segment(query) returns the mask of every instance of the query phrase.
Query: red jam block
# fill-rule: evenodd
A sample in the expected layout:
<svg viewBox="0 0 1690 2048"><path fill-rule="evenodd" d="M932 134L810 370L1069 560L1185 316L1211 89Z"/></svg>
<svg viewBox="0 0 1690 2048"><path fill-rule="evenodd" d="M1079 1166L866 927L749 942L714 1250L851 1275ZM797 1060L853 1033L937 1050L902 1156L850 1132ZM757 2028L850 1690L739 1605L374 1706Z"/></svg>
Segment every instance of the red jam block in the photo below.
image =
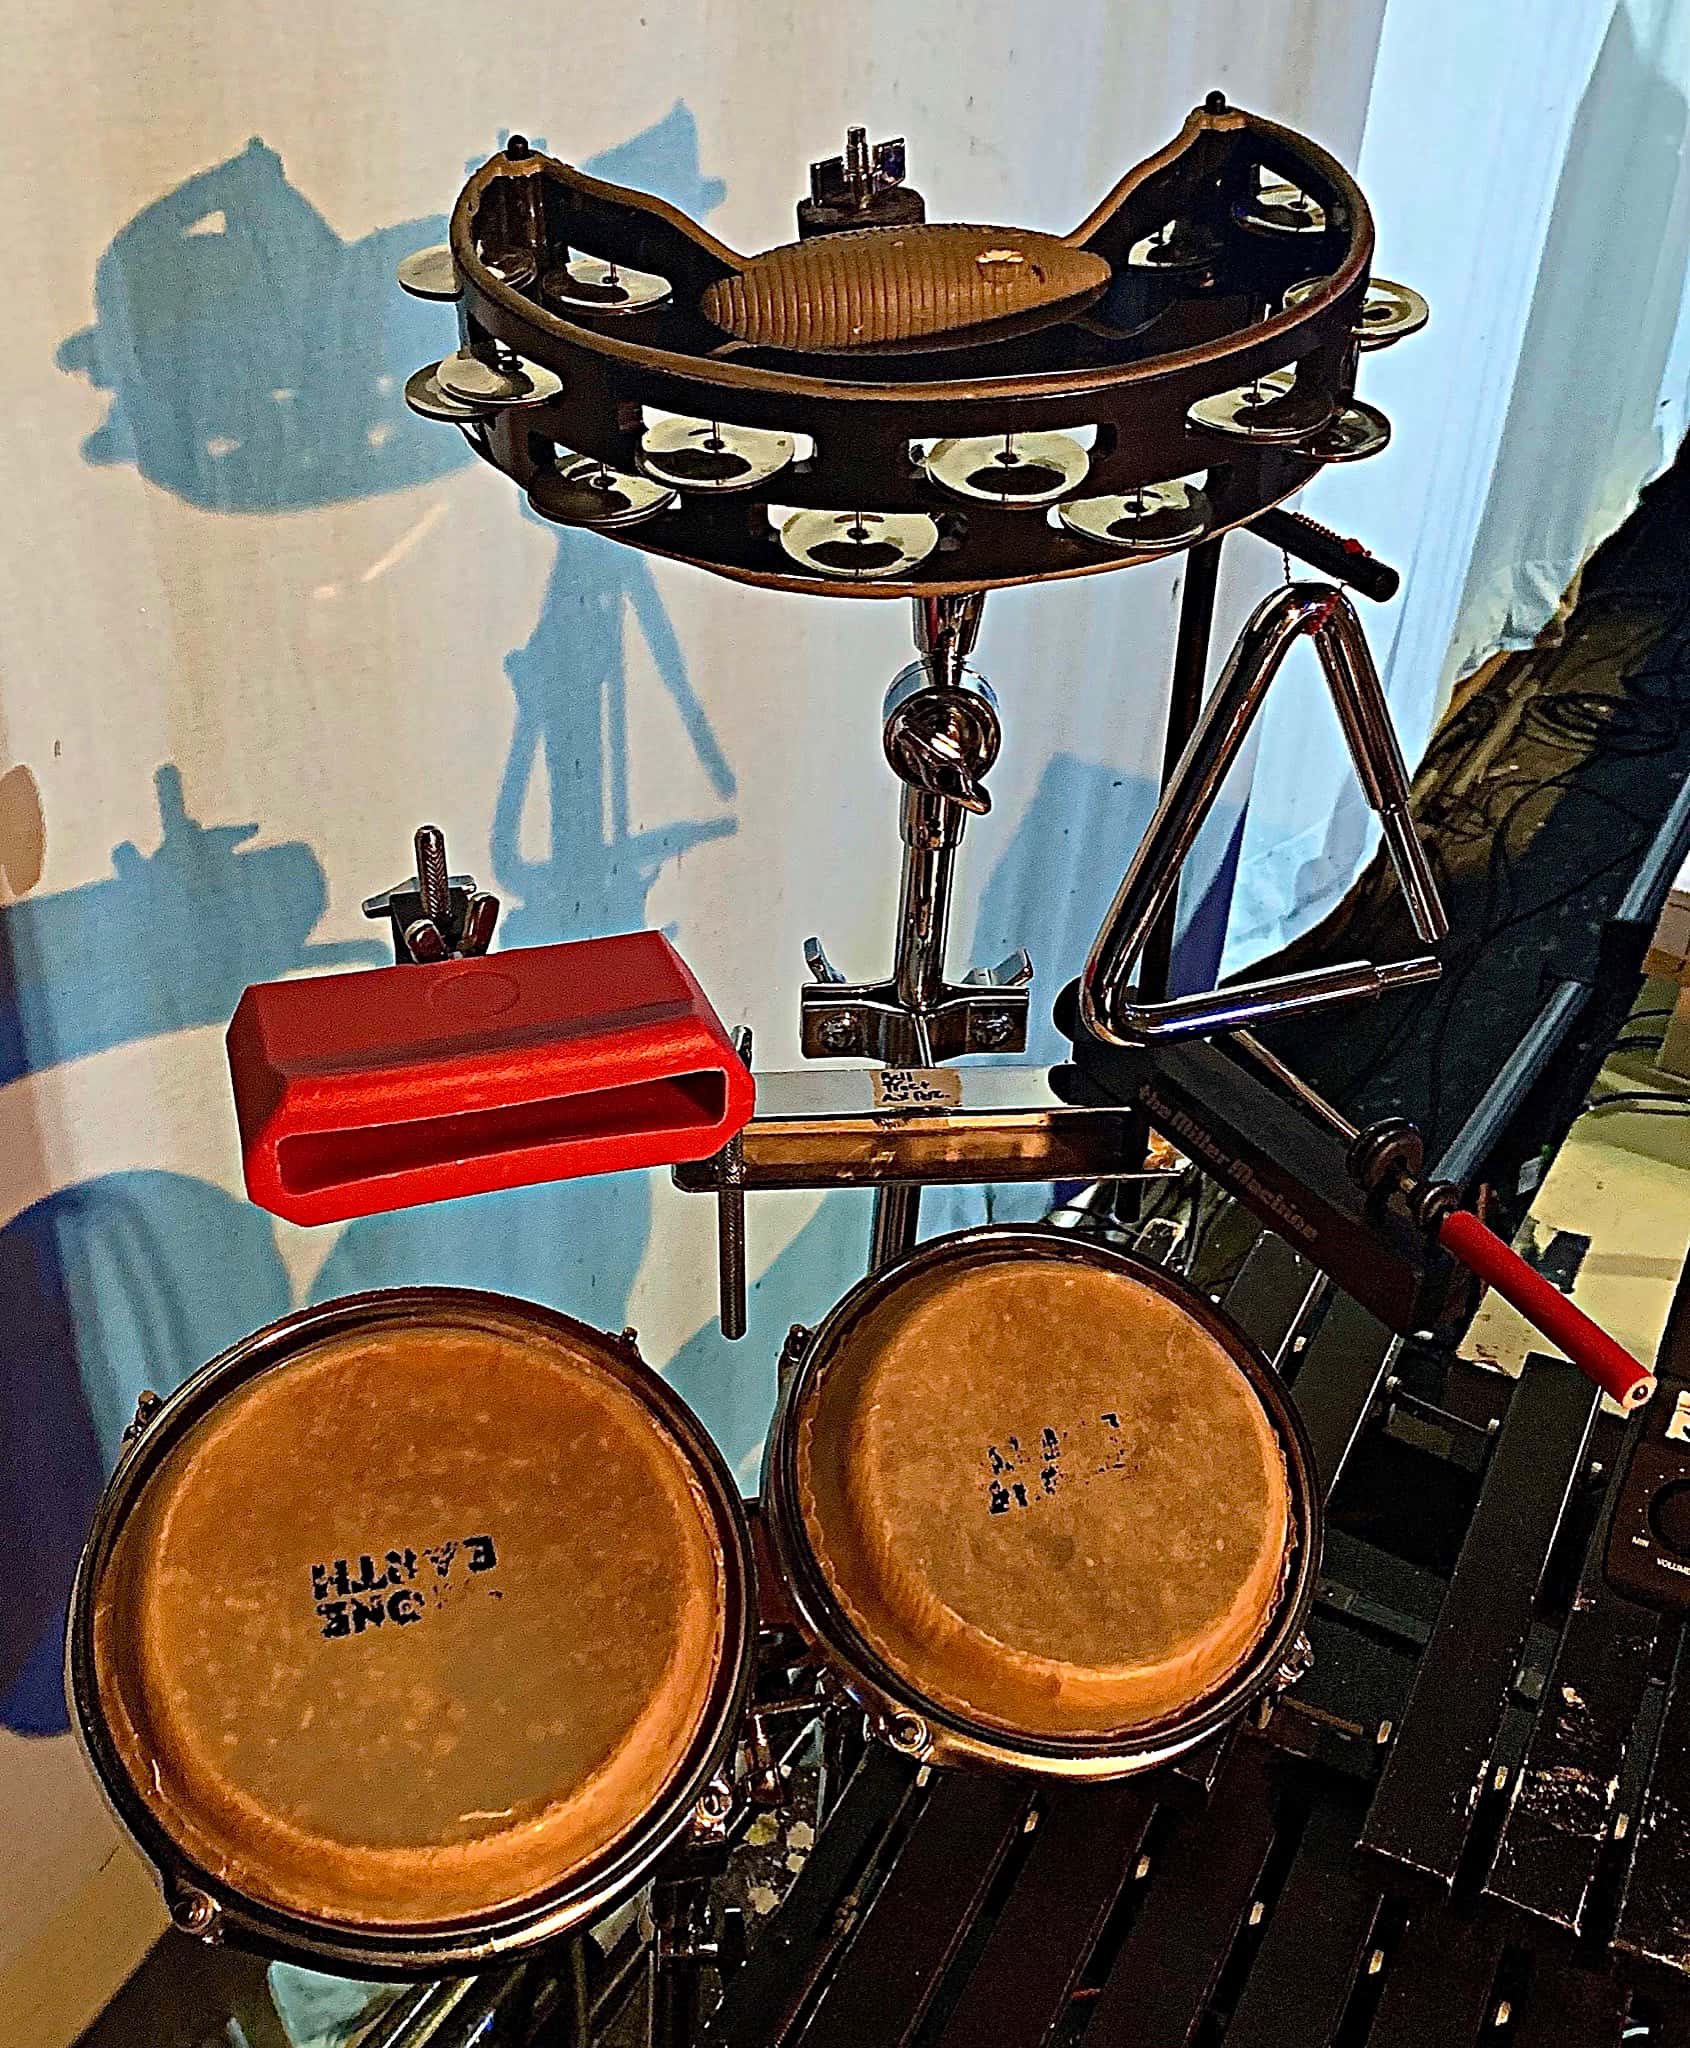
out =
<svg viewBox="0 0 1690 2048"><path fill-rule="evenodd" d="M297 1224L322 1223L492 1190L702 1158L718 1150L748 1122L755 1103L753 1081L697 981L660 933L644 932L478 957L254 985L245 991L226 1035L249 1195L256 1204Z"/></svg>

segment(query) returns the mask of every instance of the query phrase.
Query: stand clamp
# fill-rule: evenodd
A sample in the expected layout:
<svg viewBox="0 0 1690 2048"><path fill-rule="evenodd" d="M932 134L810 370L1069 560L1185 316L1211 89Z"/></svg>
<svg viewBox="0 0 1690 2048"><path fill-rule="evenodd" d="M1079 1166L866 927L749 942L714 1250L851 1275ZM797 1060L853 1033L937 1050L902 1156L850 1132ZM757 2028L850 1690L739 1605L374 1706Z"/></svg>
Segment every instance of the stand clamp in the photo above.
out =
<svg viewBox="0 0 1690 2048"><path fill-rule="evenodd" d="M892 975L872 984L850 984L832 964L818 938L807 940L804 954L813 979L801 992L800 1044L806 1058L865 1057L890 1067L928 1067L965 1054L1017 1052L1025 1048L1031 962L1022 950L953 984L944 979L944 962L955 857L969 815L987 815L991 806L984 779L997 759L1002 735L995 697L987 684L964 665L978 633L983 593L914 600L918 657L893 680L883 706L883 746L888 763L903 785L900 826L904 852Z"/></svg>

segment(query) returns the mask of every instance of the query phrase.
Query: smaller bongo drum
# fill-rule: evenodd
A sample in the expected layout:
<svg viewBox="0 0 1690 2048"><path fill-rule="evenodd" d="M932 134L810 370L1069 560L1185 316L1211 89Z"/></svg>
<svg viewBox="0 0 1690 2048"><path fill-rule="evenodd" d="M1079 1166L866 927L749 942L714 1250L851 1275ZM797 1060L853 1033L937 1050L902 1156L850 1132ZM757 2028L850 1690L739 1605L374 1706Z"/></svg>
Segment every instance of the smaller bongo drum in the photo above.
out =
<svg viewBox="0 0 1690 2048"><path fill-rule="evenodd" d="M1264 1358L1193 1290L1158 1267L1047 1230L987 1226L932 1241L857 1285L816 1328L787 1381L765 1456L763 1512L801 1622L895 1747L940 1762L974 1761L1054 1774L1112 1778L1149 1767L1192 1747L1264 1690L1289 1682L1307 1654L1298 1644L1317 1570L1322 1526L1312 1458L1296 1413Z"/></svg>
<svg viewBox="0 0 1690 2048"><path fill-rule="evenodd" d="M178 1926L368 1975L435 1974L516 1953L608 1908L720 1797L712 1782L731 1757L750 1673L753 1621L747 1527L737 1487L701 1425L633 1349L560 1314L491 1295L432 1287L347 1298L294 1315L238 1344L141 1417L100 1506L72 1596L67 1681L82 1744L118 1818L158 1869Z"/></svg>

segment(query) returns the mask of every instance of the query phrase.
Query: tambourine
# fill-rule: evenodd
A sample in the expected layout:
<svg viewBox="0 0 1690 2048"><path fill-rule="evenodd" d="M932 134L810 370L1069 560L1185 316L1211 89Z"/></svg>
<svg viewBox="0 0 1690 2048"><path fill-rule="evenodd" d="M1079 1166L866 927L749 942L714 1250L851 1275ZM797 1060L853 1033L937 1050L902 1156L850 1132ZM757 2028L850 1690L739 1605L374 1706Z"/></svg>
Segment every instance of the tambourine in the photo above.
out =
<svg viewBox="0 0 1690 2048"><path fill-rule="evenodd" d="M1300 488L1325 464L1383 447L1389 427L1353 397L1359 353L1412 330L1425 307L1395 286L1369 291L1374 229L1363 194L1332 156L1292 131L1229 107L1217 93L1066 236L1006 226L926 223L917 202L883 225L849 226L850 209L809 210L809 237L747 258L659 199L587 176L515 139L471 177L452 212L450 244L419 253L400 273L408 290L457 304L461 346L413 377L407 396L424 416L458 425L544 516L760 584L867 595L954 592L1105 569L1166 552L1257 516Z"/></svg>

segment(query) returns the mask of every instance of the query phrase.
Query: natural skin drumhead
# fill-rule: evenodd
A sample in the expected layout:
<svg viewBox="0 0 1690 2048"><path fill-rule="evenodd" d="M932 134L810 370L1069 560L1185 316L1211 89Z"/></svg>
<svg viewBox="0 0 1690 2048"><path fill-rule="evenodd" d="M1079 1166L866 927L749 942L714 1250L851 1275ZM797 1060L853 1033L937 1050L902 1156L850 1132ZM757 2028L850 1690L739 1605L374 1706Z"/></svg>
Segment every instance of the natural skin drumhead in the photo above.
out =
<svg viewBox="0 0 1690 2048"><path fill-rule="evenodd" d="M910 1687L941 1706L1007 1732L1039 1737L1124 1737L1193 1706L1234 1674L1267 1631L1281 1589L1294 1532L1284 1453L1259 1398L1227 1347L1177 1304L1129 1272L1028 1255L919 1274L867 1312L806 1387L797 1436L798 1498L805 1531L825 1581L861 1637Z"/></svg>
<svg viewBox="0 0 1690 2048"><path fill-rule="evenodd" d="M95 1593L94 1646L98 1704L126 1773L158 1823L196 1862L252 1900L338 1925L405 1927L470 1918L561 1887L638 1823L671 1784L698 1735L725 1651L727 1596L720 1542L689 1454L587 1340L497 1317L430 1313L322 1337L238 1387L184 1431L148 1477L109 1554Z"/></svg>

